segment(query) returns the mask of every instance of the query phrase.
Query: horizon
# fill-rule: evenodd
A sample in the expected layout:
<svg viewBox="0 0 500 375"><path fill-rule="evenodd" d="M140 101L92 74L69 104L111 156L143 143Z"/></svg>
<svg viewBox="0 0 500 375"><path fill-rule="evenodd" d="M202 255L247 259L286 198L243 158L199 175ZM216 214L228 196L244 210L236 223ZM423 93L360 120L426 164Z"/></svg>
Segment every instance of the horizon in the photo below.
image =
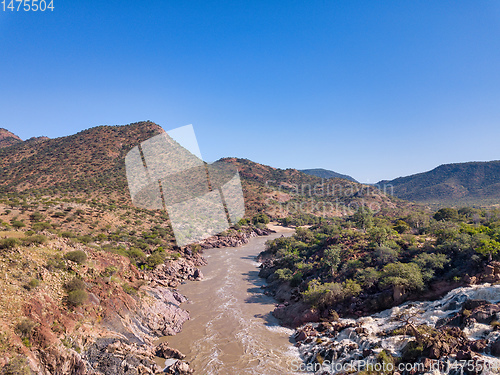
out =
<svg viewBox="0 0 500 375"><path fill-rule="evenodd" d="M431 170L442 164L499 160L496 139L500 138L500 71L500 3L493 1L474 3L411 1L376 3L366 1L325 3L233 3L229 4L196 2L188 4L154 1L144 5L131 2L88 3L59 1L52 12L20 12L0 11L1 48L5 56L0 62L2 78L0 125L24 139L44 135L52 138L69 135L100 125L126 124L149 119L168 130L188 124L195 126L203 158L210 162L229 155L276 167L301 169L321 168L348 175L363 183L372 183Z"/></svg>
<svg viewBox="0 0 500 375"><path fill-rule="evenodd" d="M500 161L500 159L495 159L491 160L473 160L462 162L453 162L444 164L440 164L430 169L423 171L418 172L411 174L402 175L391 179L382 178L374 182L367 182L356 180L362 184L375 185L381 182L385 182L394 180L400 178L408 177L414 175L425 173L433 170L441 166L446 165L454 164L477 163L486 163L491 162ZM282 169L282 170L289 169L295 169L299 171L308 170L321 170L330 171L349 176L355 178L348 173L349 172L344 173L334 170L317 167L296 168L292 166L286 167L278 167L271 164L259 163L270 167ZM45 135L32 136L24 139L14 132L8 129L4 128L0 128L0 130L6 130L22 139L22 141L26 141L32 138L44 137ZM126 126L134 123L128 123L130 124L114 125L98 125L94 127L83 129L75 133L74 134L100 126ZM231 158L246 159L258 163L258 162L249 158L244 157L228 156L222 156L218 160L226 158ZM52 139L66 137L66 136L59 136L61 137L48 138ZM140 122L148 122L149 120L144 121L137 121ZM149 121L157 125L154 121ZM209 162L215 162L216 160L213 160ZM327 180L325 177L321 179ZM74 135L72 134L68 136Z"/></svg>

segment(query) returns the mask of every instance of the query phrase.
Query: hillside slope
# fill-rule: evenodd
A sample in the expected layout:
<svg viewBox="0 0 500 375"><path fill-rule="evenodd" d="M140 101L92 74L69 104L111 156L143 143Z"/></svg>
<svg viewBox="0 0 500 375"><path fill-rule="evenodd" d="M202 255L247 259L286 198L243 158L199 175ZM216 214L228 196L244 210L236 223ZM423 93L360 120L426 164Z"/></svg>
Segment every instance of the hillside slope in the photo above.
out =
<svg viewBox="0 0 500 375"><path fill-rule="evenodd" d="M491 161L489 162L477 162L459 163L442 165L430 171L388 181L379 181L378 186L390 185L394 186L394 194L399 198L417 202L433 203L445 205L488 204L498 204L500 200L500 161Z"/></svg>
<svg viewBox="0 0 500 375"><path fill-rule="evenodd" d="M94 199L105 204L116 204L125 208L131 204L125 171L125 156L133 147L163 131L161 127L151 122L141 122L123 126L100 126L86 130L70 136L53 139L40 138L18 143L6 148L0 149L0 192L14 194L32 194L46 196L56 196L77 199ZM294 169L283 170L255 163L245 159L225 158L220 161L235 165L239 169L245 194L247 217L251 217L257 213L265 213L272 217L284 217L292 215L312 214L322 216L340 216L352 214L359 206L366 205L376 212L382 209L393 210L407 204L384 195L372 187L340 178L326 179L309 175Z"/></svg>
<svg viewBox="0 0 500 375"><path fill-rule="evenodd" d="M366 207L375 212L382 212L387 213L411 209L411 204L385 194L372 186L365 185L340 178L325 179L307 174L295 169L280 169L256 163L246 159L225 158L220 160L235 165L239 171L243 185L246 209L249 216L259 212L264 212L270 216L276 218L310 215L327 217L351 215L355 211L361 207Z"/></svg>
<svg viewBox="0 0 500 375"><path fill-rule="evenodd" d="M150 122L142 122L123 126L101 126L85 130L74 135L52 139L38 138L15 144L11 147L0 149L0 191L9 192L14 192L32 191L52 194L57 192L62 193L66 192L92 194L115 194L122 200L129 200L128 193L126 188L125 167L124 158L128 151L141 142L163 131L158 125Z"/></svg>
<svg viewBox="0 0 500 375"><path fill-rule="evenodd" d="M352 177L348 175L341 174L333 171L320 168L315 168L317 169L307 169L299 170L304 173L322 178L328 179L333 178L340 178L348 180L354 182L359 182Z"/></svg>
<svg viewBox="0 0 500 375"><path fill-rule="evenodd" d="M4 128L0 128L0 148L9 147L9 146L23 142L21 138L18 137L18 136Z"/></svg>

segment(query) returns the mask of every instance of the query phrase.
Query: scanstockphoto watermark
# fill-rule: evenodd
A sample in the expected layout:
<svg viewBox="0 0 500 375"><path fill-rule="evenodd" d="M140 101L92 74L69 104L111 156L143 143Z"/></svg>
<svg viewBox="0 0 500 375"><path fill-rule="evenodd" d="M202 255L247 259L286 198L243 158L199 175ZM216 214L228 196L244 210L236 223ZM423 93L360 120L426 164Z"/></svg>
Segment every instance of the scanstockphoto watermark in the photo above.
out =
<svg viewBox="0 0 500 375"><path fill-rule="evenodd" d="M380 373L390 373L397 372L402 374L423 373L433 373L435 372L447 374L452 373L464 373L464 371L477 374L494 372L498 373L500 369L499 363L495 361L491 361L483 359L479 360L452 360L448 359L428 359L424 362L413 363L409 362L403 362L395 364L390 362L383 362L383 363L365 359L346 362L334 362L326 360L321 363L305 363L298 359L292 361L290 370L296 373L314 373L320 371L327 371L330 373L357 373L362 371Z"/></svg>
<svg viewBox="0 0 500 375"><path fill-rule="evenodd" d="M305 363L298 359L293 360L289 369L296 373L314 373L320 371L327 371L332 374L339 373L357 373L363 371L381 374L385 374L397 372L401 374L429 373L435 373L448 374L452 373L457 374L469 373L480 374L499 373L500 369L500 363L486 358L472 360L450 360L450 358L442 359L432 359L428 358L423 362L412 363L410 362L393 363L389 362L378 362L372 359L367 359L355 360L347 362L333 362L326 360L321 363Z"/></svg>
<svg viewBox="0 0 500 375"><path fill-rule="evenodd" d="M364 360L360 360L345 362L333 362L326 360L321 363L305 363L297 359L297 360L292 361L290 370L294 372L314 373L318 371L327 371L330 373L356 373L362 371L381 373L391 373L395 371L402 372L408 372L412 373L417 372L422 372L426 370L424 363L400 363L396 365L392 363L386 363ZM439 369L439 363L436 363L437 368Z"/></svg>
<svg viewBox="0 0 500 375"><path fill-rule="evenodd" d="M309 213L325 217L339 215L349 215L356 211L363 209L367 209L374 213L379 212L382 208L379 197L386 195L393 195L393 186L389 184L387 185L368 185L348 183L342 184L323 180L322 178L321 183L311 184L298 184L291 182L282 182L278 183L274 180L270 180L266 181L265 186L275 192L275 195L267 200L269 205L277 205L281 214L299 213Z"/></svg>

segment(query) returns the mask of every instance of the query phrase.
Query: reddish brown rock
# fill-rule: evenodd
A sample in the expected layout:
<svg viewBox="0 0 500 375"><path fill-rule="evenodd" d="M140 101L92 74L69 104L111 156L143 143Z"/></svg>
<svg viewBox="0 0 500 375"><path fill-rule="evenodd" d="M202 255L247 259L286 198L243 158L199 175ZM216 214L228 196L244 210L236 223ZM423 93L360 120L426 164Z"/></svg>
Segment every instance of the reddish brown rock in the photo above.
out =
<svg viewBox="0 0 500 375"><path fill-rule="evenodd" d="M181 359L181 360L185 358L185 355L180 352L180 351L169 346L167 342L163 342L156 347L156 356L163 358L170 358Z"/></svg>

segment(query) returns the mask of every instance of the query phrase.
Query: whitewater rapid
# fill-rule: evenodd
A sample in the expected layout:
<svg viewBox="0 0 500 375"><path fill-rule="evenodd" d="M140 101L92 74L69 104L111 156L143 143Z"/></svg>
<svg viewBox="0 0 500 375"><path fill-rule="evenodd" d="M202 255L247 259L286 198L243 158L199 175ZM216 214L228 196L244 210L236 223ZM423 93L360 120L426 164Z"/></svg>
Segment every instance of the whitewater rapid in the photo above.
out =
<svg viewBox="0 0 500 375"><path fill-rule="evenodd" d="M334 337L321 337L322 342L327 344L334 354L333 362L338 366L333 366L328 362L320 369L314 368L316 374L325 373L335 374L343 371L348 364L357 369L371 360L375 361L376 356L383 350L395 357L401 356L401 352L407 343L415 338L408 335L391 335L395 329L405 326L400 317L411 317L411 322L416 326L423 324L434 327L439 320L451 316L460 311L464 302L468 300L483 300L492 303L500 303L500 285L483 284L475 286L458 288L451 291L444 297L435 301L409 302L373 315L356 319L340 319L338 323L353 326L342 330ZM463 332L472 340L485 339L493 342L500 338L500 331L494 331L491 325L476 322L464 328ZM314 341L301 346L300 351L306 362L313 363L321 348ZM484 354L479 357L489 364L492 369L500 369L500 362L498 358ZM428 374L442 374L461 373L453 369L448 371L440 370L434 370ZM484 371L483 374L500 373L500 370ZM367 351L371 352L371 356L366 356ZM447 360L454 362L453 358ZM312 328L318 325L312 324ZM347 365L342 368L341 364Z"/></svg>

